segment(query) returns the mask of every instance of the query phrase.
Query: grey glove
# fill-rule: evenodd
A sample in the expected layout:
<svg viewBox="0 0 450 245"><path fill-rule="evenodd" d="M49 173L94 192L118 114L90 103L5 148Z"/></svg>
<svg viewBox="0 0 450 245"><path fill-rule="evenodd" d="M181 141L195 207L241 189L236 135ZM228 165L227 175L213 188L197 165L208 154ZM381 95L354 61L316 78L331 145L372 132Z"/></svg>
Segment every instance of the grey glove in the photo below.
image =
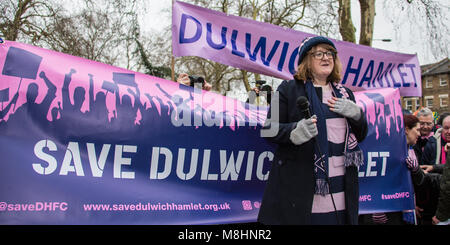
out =
<svg viewBox="0 0 450 245"><path fill-rule="evenodd" d="M345 117L350 118L354 120L359 120L361 116L361 110L359 106L352 101L348 99L338 98L336 101L332 110L333 111Z"/></svg>
<svg viewBox="0 0 450 245"><path fill-rule="evenodd" d="M311 118L307 119L303 119L298 122L296 128L293 129L290 134L290 140L296 145L300 145L308 141L314 137L318 135L318 131L316 123L312 122L313 117L315 119L317 118L314 114Z"/></svg>

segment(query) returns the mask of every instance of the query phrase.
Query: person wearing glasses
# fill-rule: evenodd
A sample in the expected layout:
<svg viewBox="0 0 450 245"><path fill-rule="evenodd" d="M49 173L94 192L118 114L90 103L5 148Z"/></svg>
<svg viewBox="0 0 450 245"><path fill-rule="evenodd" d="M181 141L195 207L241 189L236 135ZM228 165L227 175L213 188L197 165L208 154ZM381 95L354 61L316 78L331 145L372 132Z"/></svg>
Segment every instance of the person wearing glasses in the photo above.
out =
<svg viewBox="0 0 450 245"><path fill-rule="evenodd" d="M325 37L318 36L305 38L300 45L297 71L293 80L285 80L278 86L277 91L272 97L271 107L276 106L273 110L278 110L278 117L272 118L270 110L263 128L278 128L277 135L265 138L278 145L274 157L258 216L258 222L265 224L307 224L330 225L358 224L358 200L359 196L358 175L358 168L363 162L363 154L358 145L367 135L367 124L366 117L363 111L356 103L352 91L340 84L342 68L334 43ZM307 100L306 106L311 113L299 109L297 103L301 96L303 101Z"/></svg>
<svg viewBox="0 0 450 245"><path fill-rule="evenodd" d="M422 162L424 166L420 166L427 172L429 172L432 170L432 166L436 165L445 164L446 160L446 155L443 149L448 144L450 144L450 115L448 115L443 118L442 123L442 127L437 130L433 136L434 139L429 141L425 146L422 158Z"/></svg>
<svg viewBox="0 0 450 245"><path fill-rule="evenodd" d="M431 140L433 141L435 139L432 137L434 134L433 130L434 124L433 115L432 111L428 108L425 107L420 110L417 114L417 118L419 119L420 131L420 136L417 141L417 143L413 146L416 155L419 162L419 166L423 164L422 159L424 148L428 141Z"/></svg>

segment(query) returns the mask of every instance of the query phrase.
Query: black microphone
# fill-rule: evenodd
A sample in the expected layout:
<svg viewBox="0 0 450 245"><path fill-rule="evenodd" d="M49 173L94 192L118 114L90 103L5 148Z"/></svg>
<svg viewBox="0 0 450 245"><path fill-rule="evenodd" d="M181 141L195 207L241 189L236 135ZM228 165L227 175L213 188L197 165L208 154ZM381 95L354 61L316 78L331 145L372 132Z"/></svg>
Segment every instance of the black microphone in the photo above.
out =
<svg viewBox="0 0 450 245"><path fill-rule="evenodd" d="M299 110L304 114L307 119L311 117L311 114L309 108L310 103L309 103L308 99L304 96L301 96L297 98L296 104Z"/></svg>

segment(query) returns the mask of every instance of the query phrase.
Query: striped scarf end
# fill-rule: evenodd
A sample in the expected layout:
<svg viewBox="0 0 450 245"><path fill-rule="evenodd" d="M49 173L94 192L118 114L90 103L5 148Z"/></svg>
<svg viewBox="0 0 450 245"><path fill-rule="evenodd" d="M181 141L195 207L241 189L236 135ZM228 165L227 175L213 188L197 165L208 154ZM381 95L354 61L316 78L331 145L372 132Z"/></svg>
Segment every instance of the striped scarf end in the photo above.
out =
<svg viewBox="0 0 450 245"><path fill-rule="evenodd" d="M358 167L358 168L364 164L364 154L362 150L357 150L359 151L347 152L346 151L345 156L344 165L345 167L354 166Z"/></svg>
<svg viewBox="0 0 450 245"><path fill-rule="evenodd" d="M324 179L316 179L315 192L315 194L318 194L324 196L328 194L329 194L329 186L326 180Z"/></svg>

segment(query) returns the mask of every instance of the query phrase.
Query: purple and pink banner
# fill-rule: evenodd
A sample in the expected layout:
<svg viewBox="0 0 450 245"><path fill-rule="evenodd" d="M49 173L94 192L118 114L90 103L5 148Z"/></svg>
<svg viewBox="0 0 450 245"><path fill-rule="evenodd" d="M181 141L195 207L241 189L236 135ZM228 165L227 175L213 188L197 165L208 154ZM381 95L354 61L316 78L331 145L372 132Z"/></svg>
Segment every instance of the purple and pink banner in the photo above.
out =
<svg viewBox="0 0 450 245"><path fill-rule="evenodd" d="M170 81L21 43L6 41L0 45L0 224L215 224L255 222L274 155L274 146L261 137L261 129L267 114L267 107L257 107L213 92L201 91ZM398 89L381 89L356 93L357 102L365 110L369 125L369 134L362 146L368 160L360 170L360 209L363 213L411 209L412 195L410 191L409 173L404 163L406 148Z"/></svg>
<svg viewBox="0 0 450 245"><path fill-rule="evenodd" d="M357 104L364 110L368 124L368 133L365 140L359 145L365 154L365 164L359 168L359 174L360 196L359 200L360 214L386 212L390 212L402 210L410 210L415 208L414 201L414 192L410 172L407 168L405 162L408 150L406 141L403 118L400 94L398 89L389 88L379 89L356 92L355 97Z"/></svg>
<svg viewBox="0 0 450 245"><path fill-rule="evenodd" d="M77 57L17 42L5 41L0 48L0 224L219 224L255 221L260 201L273 157L272 146L260 137L259 132L267 113L267 108L254 106L213 92L199 90L170 81Z"/></svg>
<svg viewBox="0 0 450 245"><path fill-rule="evenodd" d="M174 56L197 56L252 72L285 79L293 79L297 66L299 46L304 38L314 35L266 23L235 16L177 1L173 3L172 20L172 44ZM342 77L342 83L354 91L382 88L399 88L401 96L422 96L420 66L416 55L393 52L347 42L331 39L336 45L339 57L343 65Z"/></svg>

